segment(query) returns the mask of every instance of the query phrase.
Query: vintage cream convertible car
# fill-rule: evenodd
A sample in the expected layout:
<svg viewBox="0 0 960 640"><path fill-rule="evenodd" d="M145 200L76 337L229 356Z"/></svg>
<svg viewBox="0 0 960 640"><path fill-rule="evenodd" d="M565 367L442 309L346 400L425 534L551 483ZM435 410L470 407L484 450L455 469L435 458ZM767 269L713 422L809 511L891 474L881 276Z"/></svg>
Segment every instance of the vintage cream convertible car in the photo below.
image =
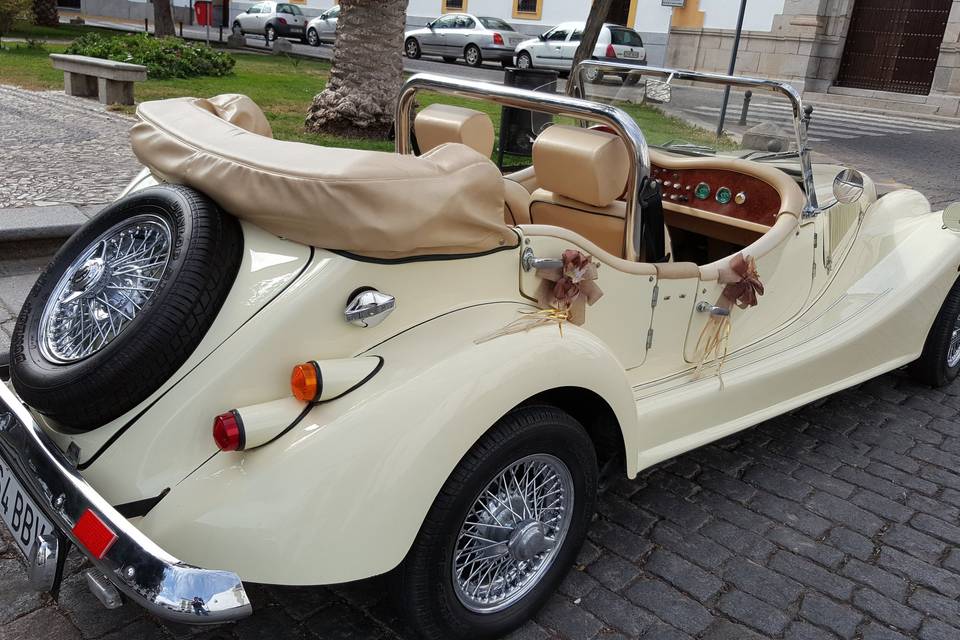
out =
<svg viewBox="0 0 960 640"><path fill-rule="evenodd" d="M31 291L17 323L12 346L12 388L0 385L0 515L28 557L29 575L38 590L57 590L67 548L76 544L90 561L89 588L110 608L129 598L165 619L195 624L234 620L252 613L243 582L320 586L389 573L400 609L424 638L496 638L520 624L546 600L573 562L593 514L598 488L619 472L631 478L647 467L904 364L933 386L951 382L960 367L960 241L954 216L935 215L923 195L907 189L877 197L874 183L851 169L810 164L799 95L785 84L646 68L646 74L781 92L793 103L800 156L771 164L725 156L695 157L649 147L629 114L609 104L428 75L412 76L399 99L397 122L411 121L415 95L425 90L547 112L560 118L534 141L532 168L504 176L490 160L495 130L484 112L433 104L412 118L419 156L407 127L399 127L396 154L320 147L273 140L264 114L246 97L186 98L140 104L131 142L145 169L128 190L64 245Z"/></svg>

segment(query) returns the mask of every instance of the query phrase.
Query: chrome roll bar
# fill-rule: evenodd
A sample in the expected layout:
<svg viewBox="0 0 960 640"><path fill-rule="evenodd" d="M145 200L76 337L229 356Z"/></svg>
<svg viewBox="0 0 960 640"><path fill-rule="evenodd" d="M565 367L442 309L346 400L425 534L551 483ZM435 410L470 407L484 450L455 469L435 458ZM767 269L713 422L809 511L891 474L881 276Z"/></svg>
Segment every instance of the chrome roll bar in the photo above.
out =
<svg viewBox="0 0 960 640"><path fill-rule="evenodd" d="M584 60L571 75L570 80L575 83L577 95L586 95L583 91L583 68L594 67L604 71L624 71L673 79L747 88L757 90L764 90L785 95L790 102L793 110L795 135L807 203L803 213L804 218L817 215L820 211L816 191L807 138L807 124L810 116L804 112L802 98L799 92L789 84L771 80L732 76L720 74L644 66L626 63L605 62L594 60Z"/></svg>
<svg viewBox="0 0 960 640"><path fill-rule="evenodd" d="M420 91L429 91L492 102L505 106L541 112L559 116L601 123L611 127L623 140L633 161L633 167L628 179L627 190L633 197L627 198L625 255L628 260L637 261L640 251L640 220L638 205L643 179L650 175L650 163L648 147L643 133L631 116L614 106L562 95L520 89L497 84L455 78L433 74L419 73L409 78L402 88L396 110L396 151L401 154L412 153L409 124L404 126L399 123L409 123L416 93Z"/></svg>

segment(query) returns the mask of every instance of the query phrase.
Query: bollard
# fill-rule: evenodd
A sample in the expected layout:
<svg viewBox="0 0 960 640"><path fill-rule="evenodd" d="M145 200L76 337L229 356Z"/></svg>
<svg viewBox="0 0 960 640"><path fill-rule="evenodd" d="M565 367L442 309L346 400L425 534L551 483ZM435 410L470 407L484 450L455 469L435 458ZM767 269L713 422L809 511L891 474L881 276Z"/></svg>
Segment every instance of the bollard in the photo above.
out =
<svg viewBox="0 0 960 640"><path fill-rule="evenodd" d="M179 37L182 38L183 38L183 23L181 20L179 23Z"/></svg>
<svg viewBox="0 0 960 640"><path fill-rule="evenodd" d="M804 115L802 119L805 126L805 131L809 133L810 123L812 118L812 114L814 110L813 105L806 105L803 109Z"/></svg>
<svg viewBox="0 0 960 640"><path fill-rule="evenodd" d="M738 125L745 126L747 123L747 119L749 107L752 96L752 90L747 90L744 95L744 99Z"/></svg>
<svg viewBox="0 0 960 640"><path fill-rule="evenodd" d="M224 26L220 25L219 30L218 42L222 43L223 41L223 27Z"/></svg>
<svg viewBox="0 0 960 640"><path fill-rule="evenodd" d="M147 33L149 33L148 19L146 18L144 18L144 31Z"/></svg>

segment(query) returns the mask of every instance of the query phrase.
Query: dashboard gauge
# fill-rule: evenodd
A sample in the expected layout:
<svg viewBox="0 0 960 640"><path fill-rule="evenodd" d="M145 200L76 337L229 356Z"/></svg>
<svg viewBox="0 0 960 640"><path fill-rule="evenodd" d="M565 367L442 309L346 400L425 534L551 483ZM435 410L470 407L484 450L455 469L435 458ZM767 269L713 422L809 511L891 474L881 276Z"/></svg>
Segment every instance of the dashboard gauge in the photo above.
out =
<svg viewBox="0 0 960 640"><path fill-rule="evenodd" d="M709 185L705 182L701 182L696 186L694 194L696 198L703 200L707 199L711 193L711 189Z"/></svg>
<svg viewBox="0 0 960 640"><path fill-rule="evenodd" d="M728 204L731 200L733 196L732 191L727 187L720 187L716 193L716 201L721 204Z"/></svg>

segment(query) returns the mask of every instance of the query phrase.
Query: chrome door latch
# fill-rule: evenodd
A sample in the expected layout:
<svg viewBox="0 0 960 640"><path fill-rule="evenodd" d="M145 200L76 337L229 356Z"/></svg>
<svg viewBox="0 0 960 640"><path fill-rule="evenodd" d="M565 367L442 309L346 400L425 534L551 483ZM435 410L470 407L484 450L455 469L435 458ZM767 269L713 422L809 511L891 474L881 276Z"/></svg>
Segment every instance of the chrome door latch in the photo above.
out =
<svg viewBox="0 0 960 640"><path fill-rule="evenodd" d="M352 325L360 327L372 327L379 324L394 310L396 303L394 296L380 292L372 288L368 288L354 294L348 302L344 312L345 320Z"/></svg>
<svg viewBox="0 0 960 640"><path fill-rule="evenodd" d="M524 271L528 272L532 269L563 269L563 263L562 259L540 258L536 257L532 248L528 247L523 250L521 257L521 265Z"/></svg>
<svg viewBox="0 0 960 640"><path fill-rule="evenodd" d="M714 305L706 301L700 301L696 306L696 310L701 313L708 312L713 316L730 316L730 310L721 306Z"/></svg>

